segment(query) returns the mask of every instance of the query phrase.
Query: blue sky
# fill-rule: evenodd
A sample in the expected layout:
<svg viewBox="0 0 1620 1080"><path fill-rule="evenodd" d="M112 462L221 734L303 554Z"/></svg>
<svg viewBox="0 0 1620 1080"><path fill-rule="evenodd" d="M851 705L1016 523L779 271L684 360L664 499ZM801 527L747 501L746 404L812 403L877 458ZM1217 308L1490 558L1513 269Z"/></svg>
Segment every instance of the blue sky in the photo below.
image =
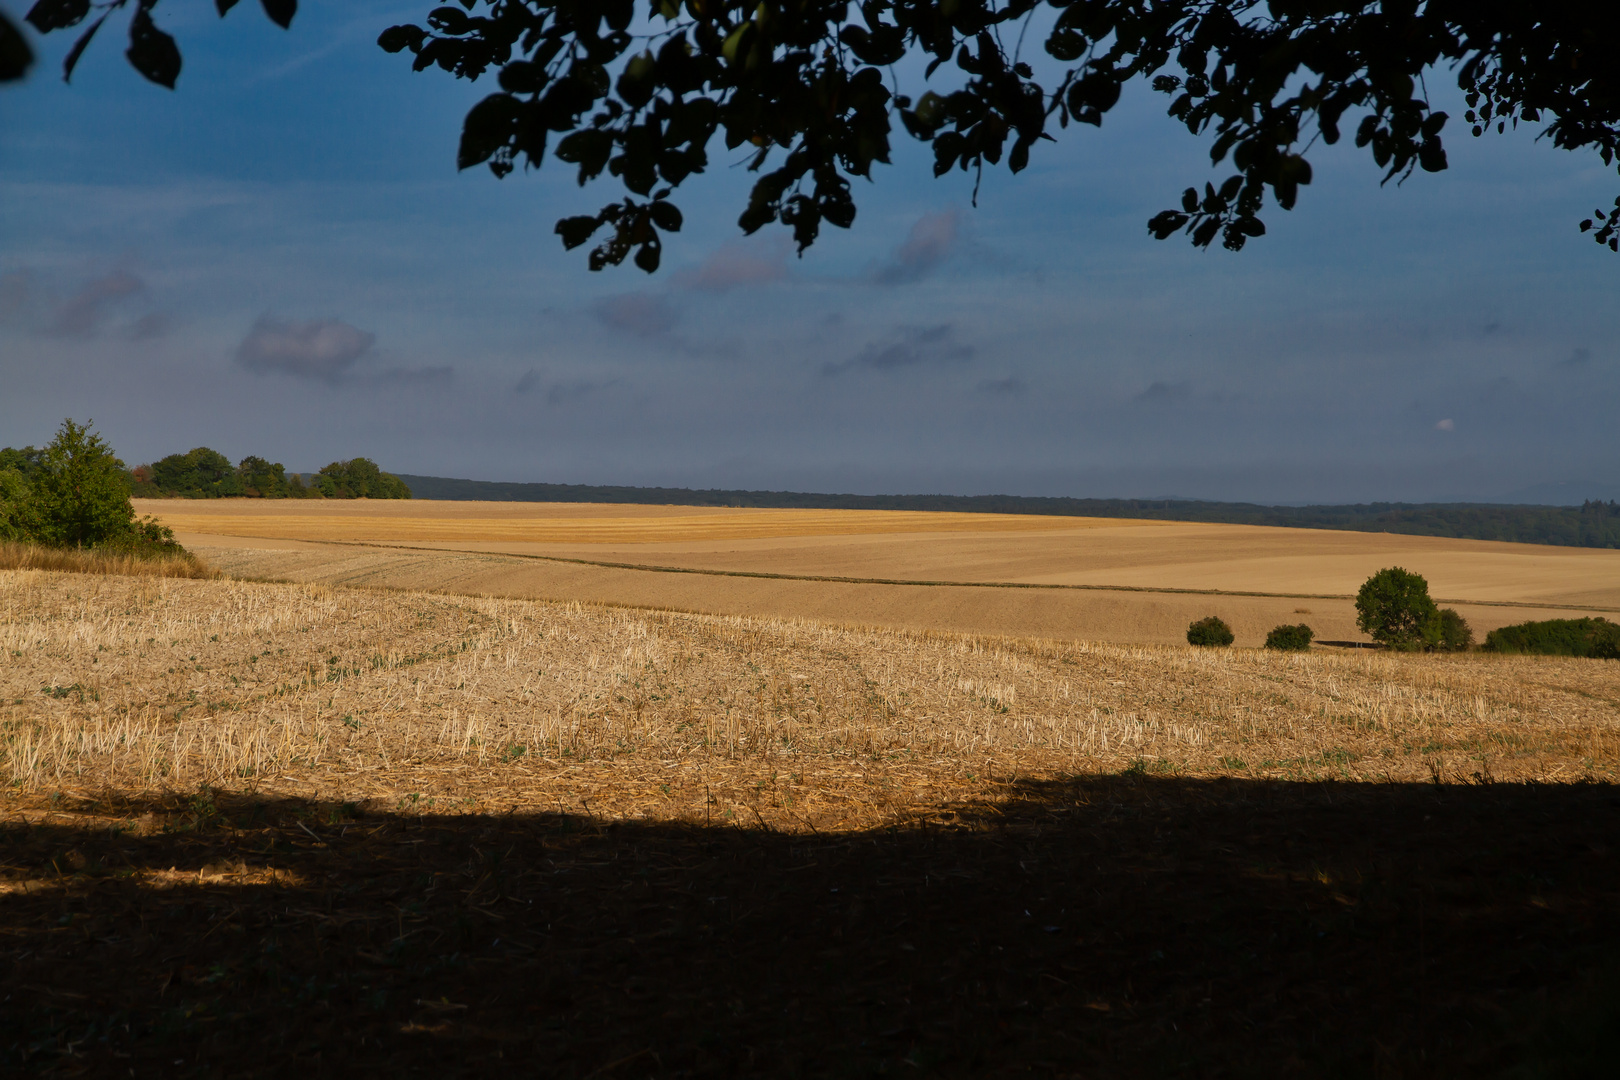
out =
<svg viewBox="0 0 1620 1080"><path fill-rule="evenodd" d="M118 28L90 48L69 87L57 75L68 40L34 39L42 58L27 83L0 92L0 445L45 442L63 416L92 419L131 464L202 444L303 469L362 454L393 471L502 480L856 491L1194 497L1281 501L1619 498L1620 260L1575 232L1576 221L1613 201L1620 179L1594 156L1559 152L1526 132L1476 140L1449 126L1450 172L1379 187L1376 167L1347 144L1311 151L1316 177L1292 213L1269 209L1269 235L1239 254L1150 239L1144 222L1210 173L1205 143L1163 116L1165 99L1137 86L1099 129L1069 129L1022 174L988 173L975 209L968 176L932 179L929 154L896 130L896 163L855 188L860 211L853 231L830 230L801 260L779 231L744 239L735 223L751 178L715 143L711 171L678 193L687 221L652 278L630 267L593 274L551 234L554 220L616 199L607 184L581 191L561 163L503 179L453 168L461 115L487 88L410 67L373 44L383 26L423 17L432 3L307 1L287 33L245 4L222 22L204 0L168 0L157 11L187 57L176 93L147 84L125 65Z"/></svg>

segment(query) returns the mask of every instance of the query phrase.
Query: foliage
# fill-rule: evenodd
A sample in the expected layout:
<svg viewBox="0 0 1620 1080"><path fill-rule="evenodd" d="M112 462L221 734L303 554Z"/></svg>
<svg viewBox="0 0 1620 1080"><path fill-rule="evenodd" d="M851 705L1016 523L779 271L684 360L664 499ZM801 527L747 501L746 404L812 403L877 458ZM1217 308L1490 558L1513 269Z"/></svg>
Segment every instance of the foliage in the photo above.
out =
<svg viewBox="0 0 1620 1080"><path fill-rule="evenodd" d="M346 462L333 462L322 469L313 479L313 486L323 497L340 498L410 499L411 491L397 476L382 472L374 462L366 458L356 458Z"/></svg>
<svg viewBox="0 0 1620 1080"><path fill-rule="evenodd" d="M1531 654L1620 659L1620 625L1600 617L1592 618L1532 621L1500 628L1489 632L1482 648L1486 651L1507 654Z"/></svg>
<svg viewBox="0 0 1620 1080"><path fill-rule="evenodd" d="M263 458L249 455L237 465L237 475L244 495L268 498L284 498L290 494L284 466L280 463L272 463Z"/></svg>
<svg viewBox="0 0 1620 1080"><path fill-rule="evenodd" d="M14 468L0 467L0 541L24 541L34 532L33 518L35 510L32 498L32 488L24 474Z"/></svg>
<svg viewBox="0 0 1620 1080"><path fill-rule="evenodd" d="M0 82L18 81L25 75L33 60L32 51L22 34L3 12L0 12Z"/></svg>
<svg viewBox="0 0 1620 1080"><path fill-rule="evenodd" d="M1187 640L1189 644L1197 646L1230 646L1236 638L1227 623L1218 617L1213 615L1191 623L1187 632Z"/></svg>
<svg viewBox="0 0 1620 1080"><path fill-rule="evenodd" d="M1433 647L1438 650L1456 652L1465 651L1473 645L1474 635L1468 623L1454 608L1441 608L1438 613L1439 621L1438 639Z"/></svg>
<svg viewBox="0 0 1620 1080"><path fill-rule="evenodd" d="M51 443L40 451L0 451L0 462L14 462L21 458L33 464L30 472L0 465L0 541L56 548L90 549L134 558L191 558L175 540L171 530L149 517L137 519L130 499L127 473L106 442L86 425L66 419Z"/></svg>
<svg viewBox="0 0 1620 1080"><path fill-rule="evenodd" d="M1302 623L1295 625L1278 625L1268 633L1264 647L1271 650L1284 651L1308 651L1314 638L1314 632L1310 626Z"/></svg>
<svg viewBox="0 0 1620 1080"><path fill-rule="evenodd" d="M1440 639L1440 614L1429 594L1427 580L1398 566L1381 570L1368 579L1359 590L1356 602L1357 626L1376 641L1400 651L1413 651L1435 645Z"/></svg>
<svg viewBox="0 0 1620 1080"><path fill-rule="evenodd" d="M224 455L206 447L197 447L186 453L166 456L148 467L152 485L166 495L193 498L213 498L245 495L246 486L238 471Z"/></svg>
<svg viewBox="0 0 1620 1080"><path fill-rule="evenodd" d="M0 470L13 470L21 474L25 479L31 477L41 469L44 452L30 445L18 450L10 447L0 448Z"/></svg>
<svg viewBox="0 0 1620 1080"><path fill-rule="evenodd" d="M364 458L332 463L312 480L313 487L306 487L299 473L288 474L283 464L250 454L233 467L223 454L202 446L183 454L170 455L153 464L140 466L126 474L131 493L140 497L220 498L225 497L286 498L324 497L335 498L410 498L410 489L394 475L382 472L374 462Z"/></svg>
<svg viewBox="0 0 1620 1080"><path fill-rule="evenodd" d="M33 539L51 547L92 547L126 536L133 527L134 514L123 475L123 463L114 455L109 445L86 426L65 418L54 440L44 448L40 470L30 479L31 497L34 508Z"/></svg>
<svg viewBox="0 0 1620 1080"><path fill-rule="evenodd" d="M542 164L548 152L576 170L581 186L609 173L626 192L595 214L564 218L555 229L570 250L609 230L588 258L592 270L632 260L649 273L661 262L661 232L679 231L684 218L668 196L709 165L709 146L717 135L759 175L738 224L749 234L775 221L791 228L802 253L825 223L847 229L857 216L850 181L889 161L893 119L934 150L934 174L1000 165L1019 173L1038 143L1074 122L1099 126L1128 83L1142 78L1169 98L1168 114L1195 135L1211 137L1210 161L1236 171L1185 193L1147 225L1157 239L1185 232L1196 246L1237 249L1266 232L1260 213L1268 199L1289 210L1314 174L1304 152L1318 140L1334 145L1347 125L1389 181L1448 167L1441 133L1451 118L1430 105L1426 75L1451 70L1468 106L1463 119L1474 136L1529 122L1561 149L1593 148L1608 166L1620 155L1620 71L1609 59L1606 8L1578 0L1406 0L1050 0L1049 7L1034 0L816 0L647 0L463 0L381 33L382 48L472 81L496 69L499 86L466 114L457 158L460 168L486 164L497 177ZM150 18L158 0L140 0L130 21L129 61L149 80L172 87L180 71L180 51ZM41 33L76 26L92 13L89 0L39 0L27 17ZM1602 244L1620 251L1620 200L1580 224ZM67 56L65 74L72 68L117 1L101 11ZM923 82L955 64L934 90L899 86L900 72L913 77L924 60ZM1022 46L1031 29L1047 55L1039 82ZM295 14L296 0L263 0L267 14L285 28ZM216 0L223 15L236 0Z"/></svg>

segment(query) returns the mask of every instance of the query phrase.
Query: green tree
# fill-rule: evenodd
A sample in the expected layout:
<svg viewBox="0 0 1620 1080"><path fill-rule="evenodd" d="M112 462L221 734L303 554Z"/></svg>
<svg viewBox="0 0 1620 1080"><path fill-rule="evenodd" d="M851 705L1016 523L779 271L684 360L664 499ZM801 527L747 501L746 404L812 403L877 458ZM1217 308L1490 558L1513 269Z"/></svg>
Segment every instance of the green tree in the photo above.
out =
<svg viewBox="0 0 1620 1080"><path fill-rule="evenodd" d="M382 472L375 462L363 457L341 462L334 462L324 467L313 479L315 487L327 498L411 499L410 489L396 476Z"/></svg>
<svg viewBox="0 0 1620 1080"><path fill-rule="evenodd" d="M1228 624L1218 617L1212 615L1190 624L1186 635L1188 643L1197 646L1230 646L1236 640Z"/></svg>
<svg viewBox="0 0 1620 1080"><path fill-rule="evenodd" d="M10 469L16 471L27 478L38 472L42 464L43 452L30 445L19 450L11 447L0 449L0 470Z"/></svg>
<svg viewBox="0 0 1620 1080"><path fill-rule="evenodd" d="M31 482L36 518L33 539L50 546L81 547L93 546L127 536L133 528L134 510L129 497L124 466L101 437L91 432L89 423L82 425L65 418L53 441L44 448L40 469Z"/></svg>
<svg viewBox="0 0 1620 1080"><path fill-rule="evenodd" d="M1167 98L1167 114L1195 135L1209 137L1211 163L1231 162L1232 173L1194 188L1146 224L1159 240L1184 232L1195 245L1239 249L1266 230L1260 214L1269 201L1288 211L1314 174L1305 154L1314 143L1335 144L1348 126L1388 180L1448 168L1442 133L1452 118L1430 105L1429 79L1454 78L1468 104L1461 121L1475 137L1527 122L1559 148L1594 150L1608 166L1620 156L1620 66L1612 62L1612 10L1586 0L1047 0L776 0L460 0L460 6L436 6L419 25L391 26L378 40L391 53L410 52L415 71L434 67L472 81L497 70L499 86L466 114L457 157L460 168L487 165L498 178L554 156L588 182L614 176L625 192L597 213L564 218L555 229L569 249L607 231L588 259L592 270L632 260L649 273L660 265L662 232L679 231L683 219L669 195L709 165L709 145L719 136L729 152L748 147L747 167L759 175L738 223L748 234L774 222L791 228L802 252L827 224L847 229L857 216L850 183L889 161L894 121L933 150L935 175L1001 165L1021 172L1041 142L1073 123L1100 126L1128 83L1142 79ZM127 58L147 79L172 88L182 68L179 48L152 20L158 0L131 5ZM68 76L114 4L39 0L26 17L41 32L68 29L100 10L64 61ZM1580 225L1611 250L1620 250L1619 199ZM286 28L296 12L296 0L262 0L269 18ZM1039 75L1030 61L1037 40L1045 47ZM216 0L222 15L236 0Z"/></svg>
<svg viewBox="0 0 1620 1080"><path fill-rule="evenodd" d="M284 466L280 463L272 463L261 457L249 456L238 463L237 474L242 490L242 494L266 498L284 498L288 496L288 485Z"/></svg>
<svg viewBox="0 0 1620 1080"><path fill-rule="evenodd" d="M31 484L19 469L8 467L0 467L0 541L21 542L31 539L36 531L36 514Z"/></svg>
<svg viewBox="0 0 1620 1080"><path fill-rule="evenodd" d="M1381 570L1368 579L1359 590L1356 602L1357 626L1376 641L1399 651L1414 651L1438 644L1441 634L1441 618L1438 608L1430 597L1427 580L1398 566Z"/></svg>
<svg viewBox="0 0 1620 1080"><path fill-rule="evenodd" d="M1474 636L1470 626L1458 612L1451 608L1441 608L1439 612L1439 627L1438 640L1434 647L1442 651L1465 651L1473 645Z"/></svg>
<svg viewBox="0 0 1620 1080"><path fill-rule="evenodd" d="M149 467L153 484L167 495L178 495L190 498L214 498L245 495L245 487L237 470L225 455L206 447L197 447L183 454L173 454L160 459Z"/></svg>

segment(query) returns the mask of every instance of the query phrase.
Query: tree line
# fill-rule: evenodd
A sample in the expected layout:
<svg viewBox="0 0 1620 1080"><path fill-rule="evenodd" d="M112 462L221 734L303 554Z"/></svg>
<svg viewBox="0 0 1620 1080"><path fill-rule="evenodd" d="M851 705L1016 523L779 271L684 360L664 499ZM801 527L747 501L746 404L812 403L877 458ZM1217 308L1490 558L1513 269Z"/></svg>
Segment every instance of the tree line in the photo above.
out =
<svg viewBox="0 0 1620 1080"><path fill-rule="evenodd" d="M288 473L283 464L251 455L233 465L225 455L206 447L200 447L128 469L120 462L118 467L127 495L137 498L332 498L411 499L411 489L396 475L382 471L373 460L362 457L330 463L315 474ZM48 451L30 447L0 449L0 471L11 470L23 481L44 470Z"/></svg>
<svg viewBox="0 0 1620 1080"><path fill-rule="evenodd" d="M143 498L340 498L411 499L411 489L396 475L382 471L372 459L362 457L330 463L315 474L288 473L283 464L250 454L233 466L227 456L204 446L186 452L173 454L129 471L131 495Z"/></svg>

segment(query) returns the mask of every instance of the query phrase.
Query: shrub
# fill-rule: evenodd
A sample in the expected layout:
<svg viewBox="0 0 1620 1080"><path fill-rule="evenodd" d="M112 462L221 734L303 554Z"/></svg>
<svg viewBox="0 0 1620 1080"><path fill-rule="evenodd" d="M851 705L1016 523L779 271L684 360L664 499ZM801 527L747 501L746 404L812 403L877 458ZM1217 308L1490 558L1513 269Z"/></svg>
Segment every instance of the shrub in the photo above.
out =
<svg viewBox="0 0 1620 1080"><path fill-rule="evenodd" d="M1230 646L1235 640L1233 633L1227 623L1218 617L1213 615L1191 623L1186 634L1188 643L1197 646Z"/></svg>
<svg viewBox="0 0 1620 1080"><path fill-rule="evenodd" d="M1357 626L1375 640L1396 650L1413 651L1438 644L1441 633L1441 622L1438 609L1429 595L1427 582L1423 577L1398 567L1382 569L1368 579L1360 589L1356 600Z"/></svg>
<svg viewBox="0 0 1620 1080"><path fill-rule="evenodd" d="M1508 654L1529 654L1620 659L1620 625L1603 618L1592 618L1534 621L1503 627L1488 633L1482 648L1486 651Z"/></svg>
<svg viewBox="0 0 1620 1080"><path fill-rule="evenodd" d="M1283 624L1275 627L1268 633L1264 648L1281 651L1308 651L1315 634L1309 625L1301 623L1296 625Z"/></svg>
<svg viewBox="0 0 1620 1080"><path fill-rule="evenodd" d="M1474 640L1473 633L1465 619L1453 609L1445 608L1438 611L1438 639L1433 647L1441 651L1465 651L1472 646Z"/></svg>

